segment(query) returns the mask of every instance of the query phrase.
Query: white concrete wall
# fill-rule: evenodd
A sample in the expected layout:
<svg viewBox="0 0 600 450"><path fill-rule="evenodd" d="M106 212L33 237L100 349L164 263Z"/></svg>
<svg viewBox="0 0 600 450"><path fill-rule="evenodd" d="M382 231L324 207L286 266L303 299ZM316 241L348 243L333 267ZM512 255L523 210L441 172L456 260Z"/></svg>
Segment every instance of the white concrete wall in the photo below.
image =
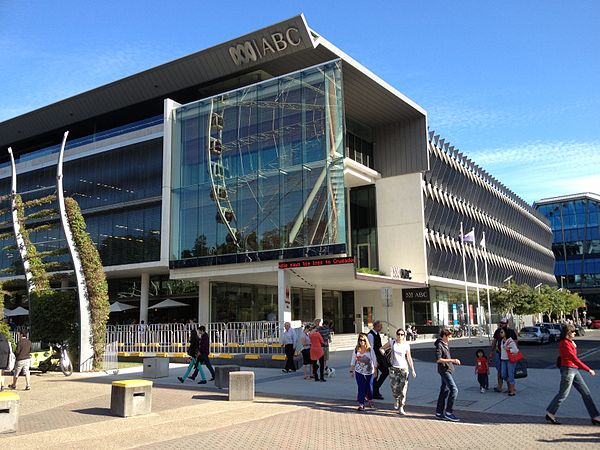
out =
<svg viewBox="0 0 600 450"><path fill-rule="evenodd" d="M380 290L375 290L371 291L355 291L355 319L358 328L363 320L363 306L374 306L373 321L377 320L388 321L387 317L386 308L382 303ZM393 306L389 308L389 322L397 327L405 327L404 313L402 299L402 293L401 289L394 289L392 299ZM390 335L396 330L392 329L392 325L390 325ZM387 332L387 325L384 324L383 332ZM361 315L360 319L356 317L357 313ZM359 327L356 331L360 331Z"/></svg>
<svg viewBox="0 0 600 450"><path fill-rule="evenodd" d="M379 269L391 276L391 265L411 270L412 281L423 282L428 282L428 278L424 234L424 208L421 184L421 173L414 173L405 175L383 178L376 181L377 216L378 230Z"/></svg>

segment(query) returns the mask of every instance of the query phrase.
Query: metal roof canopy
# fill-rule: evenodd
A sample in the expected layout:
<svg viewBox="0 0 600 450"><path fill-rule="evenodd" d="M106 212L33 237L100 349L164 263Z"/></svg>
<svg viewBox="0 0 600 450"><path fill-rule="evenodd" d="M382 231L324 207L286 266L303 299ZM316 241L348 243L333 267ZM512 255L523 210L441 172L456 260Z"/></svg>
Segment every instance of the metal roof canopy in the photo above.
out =
<svg viewBox="0 0 600 450"><path fill-rule="evenodd" d="M186 89L194 88L261 70L275 77L338 58L342 59L346 116L369 126L382 125L409 119L426 117L425 110L380 79L374 74L310 29L302 14L289 19L246 35L111 83L27 113L0 123L0 147L14 145L18 152L18 144L39 135L56 132L98 116L117 112L144 102L160 101ZM249 42L271 42L271 48L275 45L271 39L274 34L284 34L292 28L297 29L293 33L295 45L288 44L284 49L266 53L256 60L236 65L229 49L245 45Z"/></svg>

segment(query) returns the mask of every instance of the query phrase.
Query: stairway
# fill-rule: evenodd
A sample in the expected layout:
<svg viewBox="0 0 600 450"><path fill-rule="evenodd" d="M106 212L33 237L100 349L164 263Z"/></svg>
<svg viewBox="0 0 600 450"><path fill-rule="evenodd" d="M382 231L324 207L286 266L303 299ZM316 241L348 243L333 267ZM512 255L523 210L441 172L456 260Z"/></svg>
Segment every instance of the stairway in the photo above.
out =
<svg viewBox="0 0 600 450"><path fill-rule="evenodd" d="M331 342L329 348L330 351L347 350L355 348L357 343L357 339L358 335L354 333L349 333L347 334L334 334Z"/></svg>

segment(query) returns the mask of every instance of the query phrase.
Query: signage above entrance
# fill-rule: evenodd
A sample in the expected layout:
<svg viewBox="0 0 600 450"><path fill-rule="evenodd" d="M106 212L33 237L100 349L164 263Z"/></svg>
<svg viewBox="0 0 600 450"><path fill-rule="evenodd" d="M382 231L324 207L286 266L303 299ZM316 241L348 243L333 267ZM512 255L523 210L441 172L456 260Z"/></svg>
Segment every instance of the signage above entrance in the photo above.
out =
<svg viewBox="0 0 600 450"><path fill-rule="evenodd" d="M337 265L344 264L354 264L354 257L341 257L339 258L332 258L310 259L296 261L284 262L280 262L277 267L280 269L299 268L318 267Z"/></svg>
<svg viewBox="0 0 600 450"><path fill-rule="evenodd" d="M264 35L259 38L247 40L229 47L229 53L234 63L238 66L259 60L270 54L276 54L287 49L289 47L295 47L301 44L302 38L299 28L294 27L290 27L282 32L273 32L267 35Z"/></svg>
<svg viewBox="0 0 600 450"><path fill-rule="evenodd" d="M403 289L402 292L403 301L407 302L412 301L429 301L430 298L429 293L429 288L415 288L411 289Z"/></svg>

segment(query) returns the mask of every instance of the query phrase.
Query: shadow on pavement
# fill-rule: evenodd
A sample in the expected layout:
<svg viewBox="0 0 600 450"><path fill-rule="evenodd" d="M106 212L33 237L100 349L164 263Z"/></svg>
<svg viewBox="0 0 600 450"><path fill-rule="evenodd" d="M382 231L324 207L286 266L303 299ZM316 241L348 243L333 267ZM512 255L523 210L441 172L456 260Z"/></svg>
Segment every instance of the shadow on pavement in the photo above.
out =
<svg viewBox="0 0 600 450"><path fill-rule="evenodd" d="M548 443L567 443L571 444L586 443L591 443L600 444L600 433L592 433L588 434L580 433L566 433L564 438L554 439L538 439L537 442Z"/></svg>
<svg viewBox="0 0 600 450"><path fill-rule="evenodd" d="M100 416L108 416L115 417L110 413L110 408L105 408L96 407L92 408L78 409L73 410L74 413L78 413L82 414Z"/></svg>

